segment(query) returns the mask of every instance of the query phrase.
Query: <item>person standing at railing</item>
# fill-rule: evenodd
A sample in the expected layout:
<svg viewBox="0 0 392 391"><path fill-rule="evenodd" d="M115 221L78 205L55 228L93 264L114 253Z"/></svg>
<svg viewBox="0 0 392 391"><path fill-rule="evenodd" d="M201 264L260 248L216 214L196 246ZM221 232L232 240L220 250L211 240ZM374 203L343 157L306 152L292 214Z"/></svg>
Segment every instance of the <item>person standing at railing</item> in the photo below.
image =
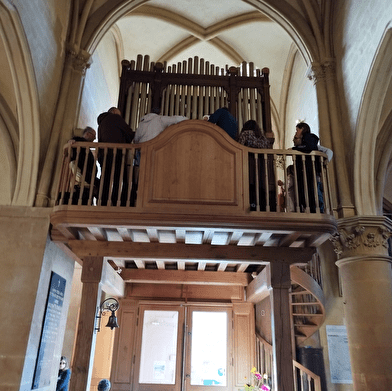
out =
<svg viewBox="0 0 392 391"><path fill-rule="evenodd" d="M118 198L119 190L122 184L121 199L121 206L126 206L128 188L127 169L126 163L124 164L122 181L120 181L122 161L123 156L122 152L119 148L115 155L113 149L108 147L105 166L104 163L104 150L99 149L98 159L103 175L103 188L102 192L101 205L105 206L107 205L110 188L110 182L113 160L115 165L112 187L112 205L116 206ZM117 143L126 144L131 143L134 137L134 133L122 117L119 108L113 107L106 112L100 114L97 119L98 125L98 141L101 143Z"/></svg>
<svg viewBox="0 0 392 391"><path fill-rule="evenodd" d="M305 211L306 207L309 206L311 214L316 212L316 204L314 188L314 182L316 179L313 175L313 167L311 157L305 157L305 170L304 172L302 159L297 156L295 161L298 187L299 206L301 211ZM296 132L293 140L295 146L291 149L307 153L318 150L318 144L319 140L318 136L312 133L309 125L304 122L299 122L296 126ZM316 156L315 169L317 173L321 173L321 164L319 158ZM308 200L309 204L307 206L305 190L305 174L306 176L306 181L308 189ZM319 197L319 203L320 211L323 211L324 207L323 203L323 199Z"/></svg>
<svg viewBox="0 0 392 391"><path fill-rule="evenodd" d="M273 161L267 160L268 178L268 183L266 183L266 177L264 160L264 156L259 155L258 164L259 190L259 204L261 210L266 210L266 189L268 189L270 211L276 211L276 201L275 176L273 166ZM253 148L267 149L271 148L271 144L267 138L263 134L257 122L253 120L248 120L244 124L237 141L241 144L248 147ZM249 191L250 205L250 210L256 210L257 199L256 198L256 163L254 154L249 154L249 183L250 187Z"/></svg>
<svg viewBox="0 0 392 391"><path fill-rule="evenodd" d="M99 179L95 176L94 181L92 181L92 176L95 163L94 155L89 148L83 147L79 147L79 154L76 147L72 147L71 150L70 162L69 166L73 176L74 176L74 190L72 198L72 203L77 205L81 188L83 186L82 204L87 205L88 197L89 199L90 186L94 186L93 191L93 196L96 196L99 186ZM96 134L95 130L91 127L87 126L83 131L82 136L74 136L69 140L67 145L72 145L76 142L92 142L95 140ZM68 203L69 192L64 195L63 203ZM67 156L68 152L68 147L64 147L64 156ZM86 164L85 174L83 177L83 173ZM86 159L87 155L87 163L85 163Z"/></svg>

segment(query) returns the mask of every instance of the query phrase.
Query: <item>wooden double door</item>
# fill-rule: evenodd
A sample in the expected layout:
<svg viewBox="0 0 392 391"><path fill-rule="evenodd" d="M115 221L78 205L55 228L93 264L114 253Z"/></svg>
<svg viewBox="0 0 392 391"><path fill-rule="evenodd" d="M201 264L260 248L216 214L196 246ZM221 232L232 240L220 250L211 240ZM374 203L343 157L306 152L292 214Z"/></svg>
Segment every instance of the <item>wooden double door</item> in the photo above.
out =
<svg viewBox="0 0 392 391"><path fill-rule="evenodd" d="M188 305L187 304L173 305L142 304L139 308L136 336L133 377L133 390L142 391L200 391L209 390L224 391L232 389L233 367L233 355L232 308L228 306Z"/></svg>

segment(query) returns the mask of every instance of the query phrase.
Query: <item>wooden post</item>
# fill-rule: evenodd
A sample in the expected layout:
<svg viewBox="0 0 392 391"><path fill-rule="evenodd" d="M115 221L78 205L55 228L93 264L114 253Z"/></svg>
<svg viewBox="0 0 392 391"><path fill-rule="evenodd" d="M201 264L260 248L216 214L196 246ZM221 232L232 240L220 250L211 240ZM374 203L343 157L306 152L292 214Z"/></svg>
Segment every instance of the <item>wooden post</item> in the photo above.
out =
<svg viewBox="0 0 392 391"><path fill-rule="evenodd" d="M275 389L281 391L294 391L293 361L292 350L290 311L290 302L289 291L291 286L290 269L290 264L283 261L274 261L269 264L270 274L270 284L271 314L272 340L274 364L274 381Z"/></svg>
<svg viewBox="0 0 392 391"><path fill-rule="evenodd" d="M229 101L228 108L230 112L234 117L235 118L237 118L237 103L238 93L239 89L237 85L236 77L238 74L238 68L234 67L230 67L229 70L229 86L228 97Z"/></svg>
<svg viewBox="0 0 392 391"><path fill-rule="evenodd" d="M83 284L78 328L72 366L72 373L69 390L89 391L94 357L96 337L95 327L97 308L99 308L101 299L101 281L103 266L103 257L86 257L83 261L83 267L81 280Z"/></svg>

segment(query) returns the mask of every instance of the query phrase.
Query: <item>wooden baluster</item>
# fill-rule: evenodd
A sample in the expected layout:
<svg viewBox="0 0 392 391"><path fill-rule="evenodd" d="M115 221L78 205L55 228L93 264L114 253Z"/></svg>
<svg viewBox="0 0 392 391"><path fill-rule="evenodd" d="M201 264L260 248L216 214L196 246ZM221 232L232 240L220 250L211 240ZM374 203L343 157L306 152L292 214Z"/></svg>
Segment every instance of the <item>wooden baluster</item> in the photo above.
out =
<svg viewBox="0 0 392 391"><path fill-rule="evenodd" d="M77 172L77 168L76 169L75 167L75 172L71 174L71 178L70 185L69 194L68 205L72 205L73 198L75 189L76 180ZM80 146L76 147L76 157L75 161L76 167L77 167L77 163L79 159L80 150Z"/></svg>
<svg viewBox="0 0 392 391"><path fill-rule="evenodd" d="M268 154L266 153L264 153L264 159L265 177L265 191L266 207L266 211L269 212L270 210L269 190L269 184L268 165Z"/></svg>
<svg viewBox="0 0 392 391"><path fill-rule="evenodd" d="M64 147L63 163L62 167L60 181L59 179L58 189L57 193L59 198L56 202L56 205L63 205L64 201L64 196L66 192L67 189L69 189L69 184L71 177L71 171L69 165L71 156L72 148L71 144L68 143L66 146L66 150Z"/></svg>
<svg viewBox="0 0 392 391"><path fill-rule="evenodd" d="M303 176L303 181L305 198L305 202L306 206L305 211L306 213L310 213L309 196L308 189L308 185L306 167L306 157L305 155L301 155Z"/></svg>
<svg viewBox="0 0 392 391"><path fill-rule="evenodd" d="M325 200L324 200L326 208L326 212L324 213L333 214L332 203L332 195L331 191L330 182L329 171L328 164L326 164L325 167L325 182L327 186L324 186L324 196Z"/></svg>
<svg viewBox="0 0 392 391"><path fill-rule="evenodd" d="M117 207L121 206L121 201L122 193L124 186L123 180L124 176L124 172L126 172L126 160L127 150L124 146L123 148L117 150L117 153L121 153L121 164L119 178L118 186L118 190L116 204ZM117 167L114 168L117 169Z"/></svg>
<svg viewBox="0 0 392 391"><path fill-rule="evenodd" d="M193 86L193 90L192 109L192 119L199 119L197 107L198 109L198 103L200 92L200 87L198 86ZM196 55L194 58L194 66L193 73L198 75L199 71L199 59Z"/></svg>
<svg viewBox="0 0 392 391"><path fill-rule="evenodd" d="M274 178L275 198L273 201L275 206L275 211L276 211L280 212L280 208L278 207L277 196L278 198L279 188L277 182L278 175L277 170L277 155L274 153L273 155L272 153L268 156L272 157L271 162L273 165L273 170Z"/></svg>
<svg viewBox="0 0 392 391"><path fill-rule="evenodd" d="M91 182L90 186L88 202L88 206L90 206L92 205L94 190L95 186L95 182L97 167L97 154L92 151L92 153L94 157L94 163L92 172L91 177ZM96 190L98 190L97 188Z"/></svg>
<svg viewBox="0 0 392 391"><path fill-rule="evenodd" d="M292 156L293 160L294 176L295 198L295 202L297 214L301 212L300 208L299 199L298 178L297 165L297 160L299 157L298 155L294 155Z"/></svg>
<svg viewBox="0 0 392 391"><path fill-rule="evenodd" d="M259 158L259 154L257 153L254 154L255 160L255 184L256 202L256 211L260 211L260 203L259 184L260 179L259 168L258 160Z"/></svg>
<svg viewBox="0 0 392 391"><path fill-rule="evenodd" d="M205 87L199 86L199 93L198 112L198 119L202 119L203 115L204 101L204 93ZM200 69L200 74L204 74L204 60L202 57L200 60L200 66L199 71Z"/></svg>
<svg viewBox="0 0 392 391"><path fill-rule="evenodd" d="M130 149L128 149L128 160L127 160L130 164L127 166L129 167L128 174L128 185L126 205L127 207L132 206L136 206L136 201L138 181L138 174L139 166L134 165L136 149L133 147ZM131 197L135 197L132 200L132 205L131 202ZM140 154L140 149L138 149L138 150Z"/></svg>
<svg viewBox="0 0 392 391"><path fill-rule="evenodd" d="M313 155L311 157L312 165L313 179L314 197L315 205L316 209L316 213L320 213L320 202L318 194L318 184L315 167L315 161L319 158Z"/></svg>
<svg viewBox="0 0 392 391"><path fill-rule="evenodd" d="M84 148L85 153L85 157L82 170L81 171L82 173L81 182L79 185L80 192L79 193L78 205L82 205L83 196L85 188L87 189L86 184L86 179L85 181L86 176L87 168L88 157L89 149L88 147L81 147L79 148ZM78 167L78 164L79 160L76 160L75 162Z"/></svg>
<svg viewBox="0 0 392 391"><path fill-rule="evenodd" d="M107 159L108 149L109 148L105 147L103 149L104 159L103 157L103 162L101 168L100 186L99 189L98 199L97 203L99 207L100 206L102 201L102 197L104 180L106 173L106 163ZM97 152L98 154L99 156L100 149L99 147Z"/></svg>
<svg viewBox="0 0 392 391"><path fill-rule="evenodd" d="M117 154L117 147L116 147L112 149L113 153L112 163L111 167L110 180L109 187L108 202L107 200L109 207L111 204L111 202L113 190L114 175L115 169L115 165Z"/></svg>

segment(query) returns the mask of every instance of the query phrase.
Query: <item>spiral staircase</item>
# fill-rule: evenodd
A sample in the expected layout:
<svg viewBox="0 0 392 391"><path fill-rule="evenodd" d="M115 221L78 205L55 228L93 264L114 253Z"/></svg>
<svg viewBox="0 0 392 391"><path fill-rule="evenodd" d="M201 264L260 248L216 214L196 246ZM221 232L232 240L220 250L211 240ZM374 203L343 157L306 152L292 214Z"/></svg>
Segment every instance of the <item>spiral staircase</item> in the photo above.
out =
<svg viewBox="0 0 392 391"><path fill-rule="evenodd" d="M321 326L325 319L325 301L322 289L318 282L310 275L298 266L291 266L291 273L292 286L291 297L291 303L294 334L297 346L302 343L316 332Z"/></svg>

